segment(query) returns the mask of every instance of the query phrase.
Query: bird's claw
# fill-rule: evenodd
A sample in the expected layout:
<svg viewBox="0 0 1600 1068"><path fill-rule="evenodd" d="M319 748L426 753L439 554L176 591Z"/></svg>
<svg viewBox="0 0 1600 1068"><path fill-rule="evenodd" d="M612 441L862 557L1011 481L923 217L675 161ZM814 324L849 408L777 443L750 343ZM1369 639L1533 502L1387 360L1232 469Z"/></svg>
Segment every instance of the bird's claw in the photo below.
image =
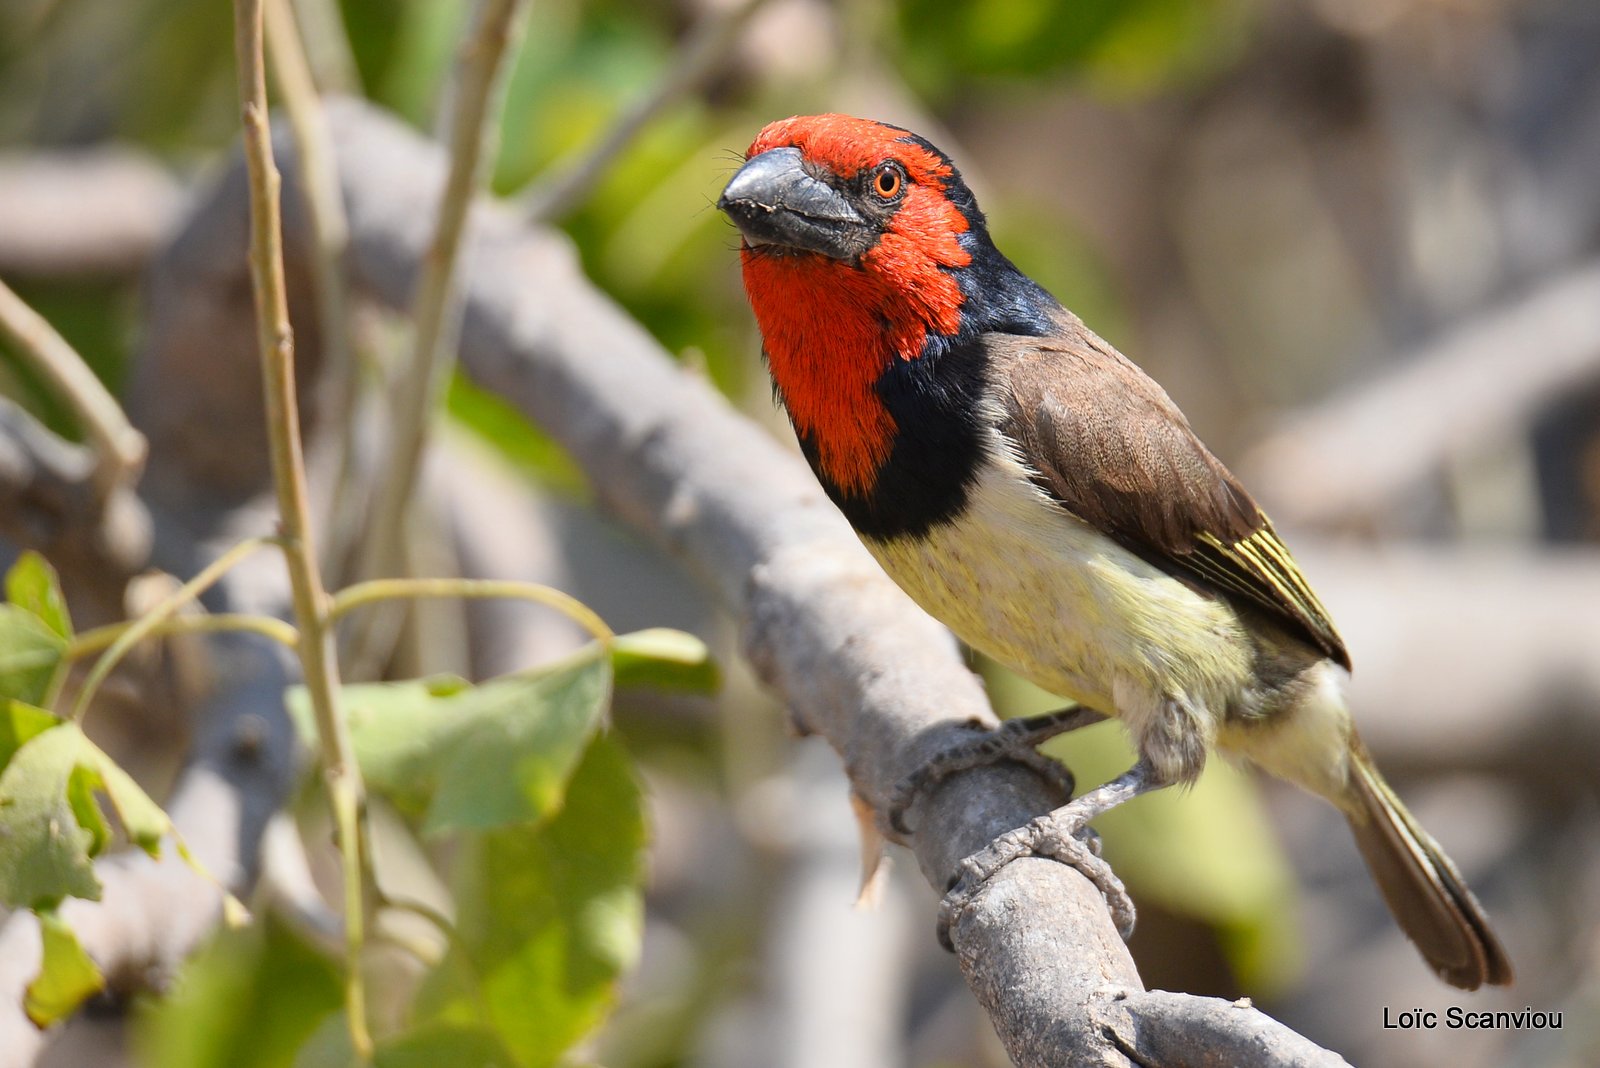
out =
<svg viewBox="0 0 1600 1068"><path fill-rule="evenodd" d="M963 725L982 733L977 737L961 741L939 753L895 784L888 798L887 813L889 824L898 834L910 834L911 829L904 819L908 811L923 792L957 773L1004 759L1024 764L1061 790L1063 799L1072 798L1076 783L1072 771L1063 764L1039 752L1034 747L1040 742L1028 719L1012 719L991 730L976 722Z"/></svg>
<svg viewBox="0 0 1600 1068"><path fill-rule="evenodd" d="M939 944L952 952L951 928L992 876L1012 861L1028 855L1051 858L1075 868L1101 891L1115 926L1124 941L1132 935L1137 913L1122 881L1101 856L1100 836L1082 823L1077 813L1059 810L1002 835L981 850L961 861L957 878L940 903L937 926Z"/></svg>

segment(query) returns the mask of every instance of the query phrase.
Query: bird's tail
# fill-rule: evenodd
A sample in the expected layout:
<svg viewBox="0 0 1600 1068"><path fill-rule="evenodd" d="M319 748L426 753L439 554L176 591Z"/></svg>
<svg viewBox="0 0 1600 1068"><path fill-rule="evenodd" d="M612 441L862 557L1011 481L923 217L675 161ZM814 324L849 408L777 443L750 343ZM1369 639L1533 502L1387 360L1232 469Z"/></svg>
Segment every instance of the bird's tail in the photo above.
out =
<svg viewBox="0 0 1600 1068"><path fill-rule="evenodd" d="M1422 829L1381 776L1358 738L1352 738L1349 806L1345 809L1359 849L1395 920L1442 979L1455 986L1472 991L1484 984L1509 985L1514 977L1511 962L1490 927L1486 915L1457 870L1433 838Z"/></svg>

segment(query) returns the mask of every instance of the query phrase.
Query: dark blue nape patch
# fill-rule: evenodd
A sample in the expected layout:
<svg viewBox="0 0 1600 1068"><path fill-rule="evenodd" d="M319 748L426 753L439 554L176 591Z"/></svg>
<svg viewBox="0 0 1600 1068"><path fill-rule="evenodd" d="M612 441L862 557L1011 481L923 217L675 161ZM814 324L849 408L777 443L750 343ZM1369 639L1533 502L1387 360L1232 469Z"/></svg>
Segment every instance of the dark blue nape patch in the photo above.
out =
<svg viewBox="0 0 1600 1068"><path fill-rule="evenodd" d="M962 333L1002 333L1041 337L1053 332L1060 305L1050 293L1023 273L995 247L986 230L976 229L963 236L962 244L972 257L972 263L955 273L963 295Z"/></svg>

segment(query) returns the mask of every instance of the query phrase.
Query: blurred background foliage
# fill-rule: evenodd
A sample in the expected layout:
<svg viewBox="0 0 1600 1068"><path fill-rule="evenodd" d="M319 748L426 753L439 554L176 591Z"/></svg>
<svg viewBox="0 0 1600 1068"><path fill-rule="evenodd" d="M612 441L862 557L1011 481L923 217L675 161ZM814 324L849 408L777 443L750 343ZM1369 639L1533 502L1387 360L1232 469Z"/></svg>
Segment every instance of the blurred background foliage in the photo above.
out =
<svg viewBox="0 0 1600 1068"><path fill-rule="evenodd" d="M591 277L682 359L779 432L736 272L737 237L712 204L756 130L775 117L825 108L877 115L923 131L955 155L986 206L999 247L1165 383L1216 450L1231 461L1281 412L1382 373L1399 354L1473 310L1597 252L1600 221L1600 16L1587 0L1011 0L1003 5L972 0L768 0L698 86L663 110L559 219ZM620 709L623 731L643 759L655 822L650 909L643 964L595 1056L611 1066L740 1065L770 1021L776 913L810 840L773 826L806 818L848 826L842 790L823 771L793 771L778 716L737 676L719 701ZM229 7L211 0L8 0L0 6L0 149L75 151L111 143L147 152L188 186L219 168L236 136ZM1218 768L1191 795L1149 798L1104 820L1107 850L1145 910L1135 948L1151 985L1281 999L1290 1021L1352 1054L1377 1047L1299 987L1306 956L1297 882L1251 778ZM737 0L537 0L511 77L493 189L515 205L574 165L623 113L671 73L696 26L731 14ZM1377 533L1432 537L1595 538L1598 405L1579 397L1379 524ZM165 1064L289 1064L274 1044L205 1035L195 1022L248 1006L255 1023L328 1001L327 975L272 924L196 961L182 996L150 1015L141 1040ZM351 60L344 85L431 131L467 10L464 0L338 0ZM896 1064L1003 1064L948 960L931 950L927 888L904 878L885 909L914 914L913 932L889 916L869 935L910 960ZM137 274L14 278L15 286L115 387L137 342L141 313ZM461 380L450 392L450 414L562 500L582 508L582 482L561 451L498 399ZM1125 767L1129 754L1113 732L1095 731L1060 745L1085 783ZM70 421L9 357L0 360L0 385L66 434ZM1506 1064L1512 1039L1473 1047L1418 1047L1416 1063ZM1045 696L986 668L996 703L1007 713L1040 709ZM294 1005L275 1005L260 968L292 977ZM832 783L829 805L805 810L798 802L815 776ZM325 70L343 70L338 41L309 39ZM1588 948L1573 951L1565 972L1597 982ZM1538 1063L1580 1063L1566 1047L1539 1050ZM1304 911L1332 909L1326 893Z"/></svg>
<svg viewBox="0 0 1600 1068"><path fill-rule="evenodd" d="M1109 97L1148 94L1215 74L1241 49L1254 5L1228 2L954 4L925 0L882 12L860 2L823 14L872 39L845 42L834 60L824 35L843 28L812 24L802 5L773 3L772 38L799 22L801 55L782 56L771 74L756 68L768 56L749 48L707 88L669 109L607 171L564 223L591 274L675 352L692 351L726 390L737 395L756 382L747 315L727 269L736 239L712 203L753 132L779 113L825 106L833 67L851 53L873 52L873 65L891 62L932 108L971 99L973 92L1046 92L1063 81ZM62 149L110 141L148 148L182 171L214 165L236 136L232 91L232 26L228 11L204 0L136 0L110 5L73 0L15 0L0 17L0 143ZM650 91L673 61L674 47L692 20L715 15L729 0L684 5L560 0L536 5L510 83L493 188L508 196L573 159L602 135L624 106ZM441 92L468 7L451 0L348 0L339 5L348 29L359 91L427 130L437 126ZM1069 223L1032 214L1051 205L1047 190L992 205L996 235L1015 258L1105 329L1121 317L1103 265ZM24 285L22 291L113 384L136 331L136 303L123 288L76 283L67 287ZM16 385L48 411L53 403L23 382ZM844 81L875 73L843 70Z"/></svg>

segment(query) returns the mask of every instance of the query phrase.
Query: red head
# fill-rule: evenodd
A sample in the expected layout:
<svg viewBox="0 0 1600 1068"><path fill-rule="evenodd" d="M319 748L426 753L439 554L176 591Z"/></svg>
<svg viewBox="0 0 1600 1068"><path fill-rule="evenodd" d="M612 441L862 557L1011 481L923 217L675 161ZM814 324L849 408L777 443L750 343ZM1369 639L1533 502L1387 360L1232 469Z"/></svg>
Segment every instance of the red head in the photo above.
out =
<svg viewBox="0 0 1600 1068"><path fill-rule="evenodd" d="M750 146L746 164L730 182L718 203L743 233L742 261L746 289L762 332L771 373L798 433L815 451L820 474L845 493L865 493L894 445L896 422L874 392L875 383L894 361L918 359L931 337L955 335L961 328L964 295L956 272L970 265L983 220L952 162L924 139L884 123L831 114L780 120L765 127Z"/></svg>

